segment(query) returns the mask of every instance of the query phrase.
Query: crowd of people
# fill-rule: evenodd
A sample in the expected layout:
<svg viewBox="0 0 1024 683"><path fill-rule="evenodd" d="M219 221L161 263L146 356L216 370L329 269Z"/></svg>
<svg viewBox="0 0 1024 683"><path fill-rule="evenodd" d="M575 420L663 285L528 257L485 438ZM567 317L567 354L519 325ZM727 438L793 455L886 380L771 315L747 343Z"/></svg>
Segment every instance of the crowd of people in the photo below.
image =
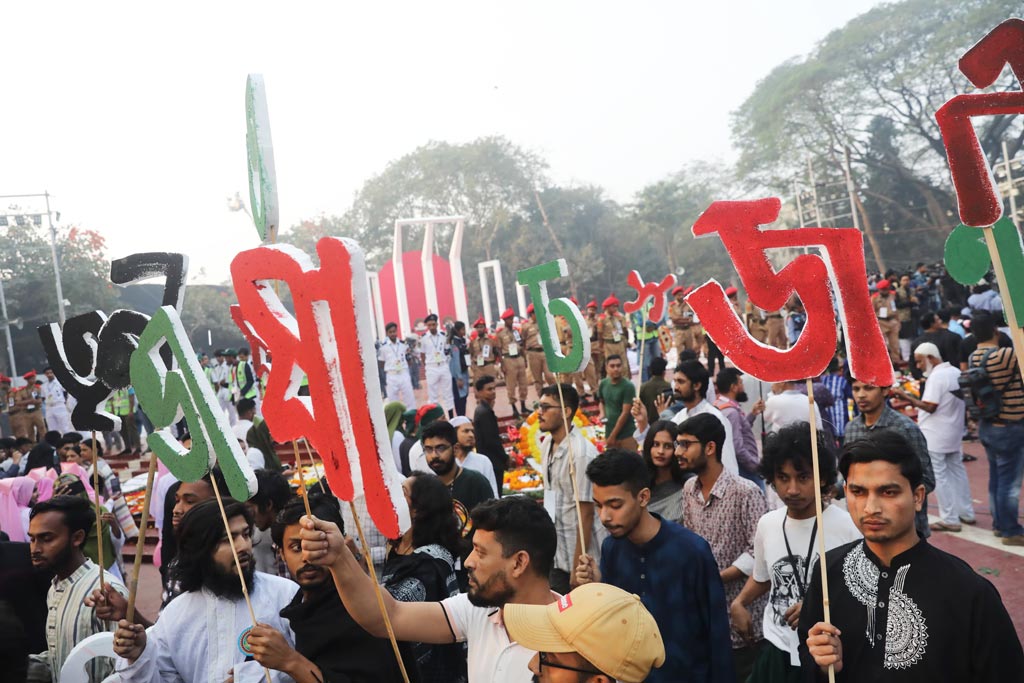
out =
<svg viewBox="0 0 1024 683"><path fill-rule="evenodd" d="M10 390L0 449L0 653L0 681L57 681L73 647L94 633L112 631L115 659L95 658L86 672L90 681L402 681L514 681L791 682L821 680L832 666L839 681L1013 681L1024 669L1021 641L996 589L964 561L929 544L932 532L955 533L976 522L961 442L976 431L987 453L993 533L1006 545L1024 545L1018 506L1024 460L1024 386L992 286L981 283L961 302L946 278L922 265L910 273L871 276L874 306L895 368L921 377L921 391L870 385L851 375L841 352L813 383L781 382L754 401L748 379L724 358L676 288L664 322L620 314L615 296L585 306L593 356L583 373L557 376L548 371L534 311L521 321L508 309L498 329L426 317L422 336L403 341L392 323L377 348L386 423L413 524L400 538L386 538L371 525L363 499L342 505L324 478L297 491L289 479L304 476L281 462L260 411L260 382L244 348L202 357L208 378L257 474L258 492L249 501L215 500L227 487L218 468L192 483L160 470L150 507L159 532L160 608L129 613L120 546L140 535L104 452L143 453L150 426L129 389L108 408L122 418L122 431L97 438L71 430L66 397L52 376ZM496 395L503 383L512 420L538 416L543 501L503 491L509 456L501 425L508 418ZM777 312L757 309L731 288L726 292L753 338L784 349L798 338L807 316L795 299ZM605 426L600 450L573 422L580 410L595 411ZM824 543L831 612L827 621L817 544ZM564 352L573 344L571 325L555 319ZM928 523L928 495L938 499L939 520ZM93 480L106 512L95 518ZM815 496L825 501L819 523Z"/></svg>

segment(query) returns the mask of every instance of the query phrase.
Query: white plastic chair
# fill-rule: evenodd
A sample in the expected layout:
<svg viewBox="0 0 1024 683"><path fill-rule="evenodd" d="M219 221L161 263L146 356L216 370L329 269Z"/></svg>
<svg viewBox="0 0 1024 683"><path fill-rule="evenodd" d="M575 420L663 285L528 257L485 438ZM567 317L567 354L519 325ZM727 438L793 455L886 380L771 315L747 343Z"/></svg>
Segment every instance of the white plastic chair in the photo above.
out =
<svg viewBox="0 0 1024 683"><path fill-rule="evenodd" d="M61 669L59 679L60 683L89 683L89 677L86 667L90 661L96 657L101 656L116 658L113 648L114 632L100 632L92 635L78 643L69 654Z"/></svg>

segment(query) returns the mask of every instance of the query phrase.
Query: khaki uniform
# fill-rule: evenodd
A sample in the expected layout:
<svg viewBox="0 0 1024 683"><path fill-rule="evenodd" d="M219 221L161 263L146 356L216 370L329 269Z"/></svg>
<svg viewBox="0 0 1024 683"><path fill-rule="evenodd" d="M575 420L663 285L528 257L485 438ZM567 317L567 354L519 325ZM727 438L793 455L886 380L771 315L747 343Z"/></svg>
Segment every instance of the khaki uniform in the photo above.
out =
<svg viewBox="0 0 1024 683"><path fill-rule="evenodd" d="M471 381L475 382L480 376L491 376L497 378L498 374L497 361L497 343L493 337L485 336L472 339L468 344L469 360L469 372Z"/></svg>
<svg viewBox="0 0 1024 683"><path fill-rule="evenodd" d="M534 320L529 320L521 325L520 332L523 337L526 348L526 358L530 375L539 398L542 388L553 383L553 375L549 372L541 338L538 323Z"/></svg>
<svg viewBox="0 0 1024 683"><path fill-rule="evenodd" d="M495 338L500 356L502 369L505 379L509 402L516 411L515 397L518 388L519 401L525 403L528 390L524 341L521 334L518 330L503 327L496 333Z"/></svg>
<svg viewBox="0 0 1024 683"><path fill-rule="evenodd" d="M574 341L572 330L567 320L560 316L555 318L558 337L562 353L567 356L571 352ZM582 396L586 393L584 385L584 374L580 372L576 372L562 377L558 380L574 384L579 395ZM595 389L597 385L593 385Z"/></svg>
<svg viewBox="0 0 1024 683"><path fill-rule="evenodd" d="M630 378L631 374L626 349L628 339L627 334L627 323L624 316L617 312L613 314L605 313L601 320L600 332L604 348L605 362L609 356L618 354L622 359L626 378Z"/></svg>
<svg viewBox="0 0 1024 683"><path fill-rule="evenodd" d="M892 361L897 364L902 360L899 347L899 337L900 323L897 317L897 311L895 307L895 297L891 294L884 297L880 295L874 297L873 305L879 326L885 338L887 347Z"/></svg>
<svg viewBox="0 0 1024 683"><path fill-rule="evenodd" d="M596 315L592 317L588 315L585 319L589 331L591 342L591 358L590 363L584 371L585 378L591 389L591 393L596 392L600 376L603 376L603 345L600 335L600 329L599 320Z"/></svg>
<svg viewBox="0 0 1024 683"><path fill-rule="evenodd" d="M10 416L11 428L15 438L24 437L37 441L42 439L46 431L41 407L42 403L41 393L37 392L34 384L12 391L14 403L10 410Z"/></svg>
<svg viewBox="0 0 1024 683"><path fill-rule="evenodd" d="M784 350L788 348L788 339L786 334L784 318L778 310L773 312L768 312L766 316L767 344L776 348Z"/></svg>
<svg viewBox="0 0 1024 683"><path fill-rule="evenodd" d="M699 326L693 322L693 314L691 309L685 301L681 302L674 300L668 305L668 317L673 322L674 344L678 352L685 350L692 350L699 353L700 345L697 333Z"/></svg>
<svg viewBox="0 0 1024 683"><path fill-rule="evenodd" d="M767 316L764 310L757 307L748 299L745 305L745 318L747 328L753 338L762 343L766 343L768 338Z"/></svg>

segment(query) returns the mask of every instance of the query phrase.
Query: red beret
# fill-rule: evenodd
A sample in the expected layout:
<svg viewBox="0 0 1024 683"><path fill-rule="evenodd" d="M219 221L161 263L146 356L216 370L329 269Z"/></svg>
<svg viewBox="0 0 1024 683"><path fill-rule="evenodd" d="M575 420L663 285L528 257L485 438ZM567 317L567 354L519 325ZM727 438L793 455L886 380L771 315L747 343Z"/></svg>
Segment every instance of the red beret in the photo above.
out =
<svg viewBox="0 0 1024 683"><path fill-rule="evenodd" d="M692 285L687 287L684 291L684 295L688 295L694 291L695 287L695 286Z"/></svg>
<svg viewBox="0 0 1024 683"><path fill-rule="evenodd" d="M618 299L612 294L607 298L603 301L602 306L606 308L613 306L618 306L620 303Z"/></svg>
<svg viewBox="0 0 1024 683"><path fill-rule="evenodd" d="M36 376L37 374L35 370L31 370L27 372L22 376L22 378L27 380Z"/></svg>
<svg viewBox="0 0 1024 683"><path fill-rule="evenodd" d="M483 317L484 316L481 316L473 323L473 327L486 326L486 322Z"/></svg>
<svg viewBox="0 0 1024 683"><path fill-rule="evenodd" d="M889 289L891 285L890 281L886 279L882 279L877 283L876 288L879 290Z"/></svg>
<svg viewBox="0 0 1024 683"><path fill-rule="evenodd" d="M591 301L587 303L586 307L589 308L597 308L597 304L596 300L591 300Z"/></svg>
<svg viewBox="0 0 1024 683"><path fill-rule="evenodd" d="M535 310L534 306L532 303L528 305L527 310L527 315L533 314Z"/></svg>
<svg viewBox="0 0 1024 683"><path fill-rule="evenodd" d="M725 291L726 296L729 297L733 296L737 294L738 294L738 289L735 287L729 286Z"/></svg>
<svg viewBox="0 0 1024 683"><path fill-rule="evenodd" d="M677 293L684 292L684 288L681 284L680 286L676 286L672 291L671 293L674 297Z"/></svg>
<svg viewBox="0 0 1024 683"><path fill-rule="evenodd" d="M576 297L575 296L571 296L570 299L571 302L578 307L579 305L579 303Z"/></svg>
<svg viewBox="0 0 1024 683"><path fill-rule="evenodd" d="M515 313L511 307L509 307L502 313L501 318L503 320L513 318L515 317Z"/></svg>
<svg viewBox="0 0 1024 683"><path fill-rule="evenodd" d="M9 384L12 382L11 378L6 376L7 375L0 374L0 383L5 383Z"/></svg>

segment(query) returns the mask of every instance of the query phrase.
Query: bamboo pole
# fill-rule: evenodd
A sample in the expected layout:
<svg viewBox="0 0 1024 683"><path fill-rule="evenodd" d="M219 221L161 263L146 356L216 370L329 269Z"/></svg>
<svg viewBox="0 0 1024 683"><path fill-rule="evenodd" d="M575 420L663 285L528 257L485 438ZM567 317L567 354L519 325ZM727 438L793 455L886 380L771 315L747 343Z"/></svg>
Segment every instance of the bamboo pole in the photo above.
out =
<svg viewBox="0 0 1024 683"><path fill-rule="evenodd" d="M825 560L826 554L823 519L823 505L822 501L816 414L813 392L813 381L809 377L806 381L809 409L809 417L815 497L815 513L817 528L817 535L822 593L823 614L825 623L831 624L827 569ZM829 683L835 683L835 672L834 665L829 665L828 673Z"/></svg>
<svg viewBox="0 0 1024 683"><path fill-rule="evenodd" d="M139 574L140 574L144 551L146 531L148 525L150 501L153 488L158 459L155 453L151 452L142 512L140 533L136 542L134 562L130 579L128 601L126 618L129 623L133 623L135 611L135 605L138 589Z"/></svg>
<svg viewBox="0 0 1024 683"><path fill-rule="evenodd" d="M95 515L96 521L97 545L100 589L101 593L104 591L104 572L105 562L103 550L103 539L101 519L98 477L98 455L96 449L96 435L95 430L92 430L91 444L93 459L93 474L92 478L93 482Z"/></svg>

